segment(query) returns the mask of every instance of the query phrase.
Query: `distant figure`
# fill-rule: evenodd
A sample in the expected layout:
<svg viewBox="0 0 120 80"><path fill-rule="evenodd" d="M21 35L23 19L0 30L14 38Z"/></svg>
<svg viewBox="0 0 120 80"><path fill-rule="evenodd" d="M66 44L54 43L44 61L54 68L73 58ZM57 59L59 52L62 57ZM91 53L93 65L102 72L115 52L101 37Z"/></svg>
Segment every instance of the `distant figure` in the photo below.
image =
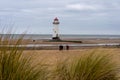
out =
<svg viewBox="0 0 120 80"><path fill-rule="evenodd" d="M66 45L66 50L69 50L69 45Z"/></svg>
<svg viewBox="0 0 120 80"><path fill-rule="evenodd" d="M60 45L59 48L60 51L63 50L63 45Z"/></svg>
<svg viewBox="0 0 120 80"><path fill-rule="evenodd" d="M35 42L35 40L32 41Z"/></svg>

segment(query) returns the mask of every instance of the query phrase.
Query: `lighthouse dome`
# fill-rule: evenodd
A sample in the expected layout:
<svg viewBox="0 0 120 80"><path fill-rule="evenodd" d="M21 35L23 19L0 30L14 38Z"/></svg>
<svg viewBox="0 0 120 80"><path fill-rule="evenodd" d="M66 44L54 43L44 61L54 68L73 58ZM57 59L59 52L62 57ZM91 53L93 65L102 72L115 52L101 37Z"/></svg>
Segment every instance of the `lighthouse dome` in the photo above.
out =
<svg viewBox="0 0 120 80"><path fill-rule="evenodd" d="M59 24L59 19L56 17L54 20L53 24Z"/></svg>
<svg viewBox="0 0 120 80"><path fill-rule="evenodd" d="M54 20L54 21L58 21L58 20L57 16Z"/></svg>

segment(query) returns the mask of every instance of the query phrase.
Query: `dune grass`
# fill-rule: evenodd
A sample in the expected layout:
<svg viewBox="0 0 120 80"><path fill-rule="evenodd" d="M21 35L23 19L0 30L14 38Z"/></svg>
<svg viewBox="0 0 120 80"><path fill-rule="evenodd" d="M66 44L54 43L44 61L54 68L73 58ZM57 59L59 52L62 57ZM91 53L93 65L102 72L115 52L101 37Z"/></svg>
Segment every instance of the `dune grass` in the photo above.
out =
<svg viewBox="0 0 120 80"><path fill-rule="evenodd" d="M37 64L34 64L34 66L32 60L31 62L31 57L27 57L23 56L23 53L24 49L18 47L21 45L24 35L20 35L22 36L13 44L16 44L11 46L10 41L12 41L14 36L12 35L8 35L6 36L0 35L0 80L119 80L119 76L118 75L120 70L116 63L112 60L112 56L108 55L110 54L105 54L103 53L99 54L95 53L95 52L83 55L81 57L72 59L59 60L57 64L52 66L50 66L46 64L42 61Z"/></svg>
<svg viewBox="0 0 120 80"><path fill-rule="evenodd" d="M41 63L35 65L31 65L31 57L29 57L25 58L22 54L23 54L24 49L19 48L19 47L22 42L24 35L20 35L22 36L18 39L16 40L18 41L14 43L16 44L11 47L10 42L13 38L15 36L11 35L7 35L7 36L0 35L0 80L47 80L48 76L48 68L45 64Z"/></svg>
<svg viewBox="0 0 120 80"><path fill-rule="evenodd" d="M56 75L56 77L54 77L54 80L119 80L119 79L118 75L120 70L119 69L119 68L116 63L115 64L112 60L112 56L111 56L107 54L95 54L94 52L86 55L81 56L80 58L74 59L70 61L71 60L64 60L60 62L58 62L54 71L54 75Z"/></svg>

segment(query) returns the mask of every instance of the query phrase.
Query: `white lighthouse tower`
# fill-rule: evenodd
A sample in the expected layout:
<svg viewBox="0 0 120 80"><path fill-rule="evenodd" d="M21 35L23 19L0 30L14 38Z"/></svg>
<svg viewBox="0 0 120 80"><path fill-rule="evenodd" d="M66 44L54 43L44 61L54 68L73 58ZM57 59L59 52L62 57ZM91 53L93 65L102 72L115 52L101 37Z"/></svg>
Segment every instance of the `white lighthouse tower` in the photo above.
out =
<svg viewBox="0 0 120 80"><path fill-rule="evenodd" d="M59 35L59 25L60 23L58 18L56 17L53 22L53 35L52 39L55 40L60 40Z"/></svg>

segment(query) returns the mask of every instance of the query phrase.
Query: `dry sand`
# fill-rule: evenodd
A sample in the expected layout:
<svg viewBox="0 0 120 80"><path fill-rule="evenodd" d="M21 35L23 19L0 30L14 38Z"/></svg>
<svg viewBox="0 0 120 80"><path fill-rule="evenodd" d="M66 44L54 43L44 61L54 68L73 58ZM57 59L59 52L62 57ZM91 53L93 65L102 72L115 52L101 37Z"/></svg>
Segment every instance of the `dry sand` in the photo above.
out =
<svg viewBox="0 0 120 80"><path fill-rule="evenodd" d="M103 48L97 49L99 48L95 49L85 49L73 50L65 51L67 50L62 51L56 50L28 50L24 51L24 54L23 55L27 57L30 56L31 56L33 63L34 64L39 62L44 61L47 63L52 64L56 63L57 60L63 60L68 58L73 59L74 56L76 58L84 54L90 53L94 51L97 53L98 53L102 54L107 53L113 56L113 60L117 61L115 62L119 64L120 64L120 49L118 48Z"/></svg>

